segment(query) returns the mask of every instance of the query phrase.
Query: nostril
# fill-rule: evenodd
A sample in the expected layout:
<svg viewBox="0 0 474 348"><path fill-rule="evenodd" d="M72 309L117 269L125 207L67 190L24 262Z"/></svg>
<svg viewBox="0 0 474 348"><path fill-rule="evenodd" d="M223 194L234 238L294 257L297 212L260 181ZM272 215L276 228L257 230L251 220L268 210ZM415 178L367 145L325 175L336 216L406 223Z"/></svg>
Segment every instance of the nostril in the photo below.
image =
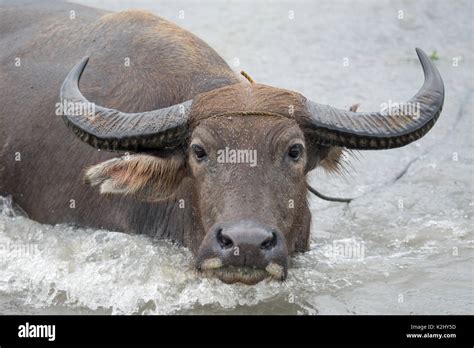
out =
<svg viewBox="0 0 474 348"><path fill-rule="evenodd" d="M233 245L233 241L222 233L222 229L220 228L217 232L216 237L219 244L222 248L227 249L232 247Z"/></svg>
<svg viewBox="0 0 474 348"><path fill-rule="evenodd" d="M273 248L276 246L277 242L277 237L275 232L272 232L272 235L265 240L265 241L261 243L260 248L264 250L268 250Z"/></svg>

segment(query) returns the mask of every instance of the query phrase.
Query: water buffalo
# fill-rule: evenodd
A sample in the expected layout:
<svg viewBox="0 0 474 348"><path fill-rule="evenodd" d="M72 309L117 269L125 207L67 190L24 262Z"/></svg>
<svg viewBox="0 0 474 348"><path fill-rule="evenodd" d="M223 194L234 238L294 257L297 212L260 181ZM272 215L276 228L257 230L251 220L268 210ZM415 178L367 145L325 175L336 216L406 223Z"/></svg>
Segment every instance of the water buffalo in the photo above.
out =
<svg viewBox="0 0 474 348"><path fill-rule="evenodd" d="M286 279L289 255L308 250L310 215L307 202L306 175L317 166L336 171L344 149L375 150L402 147L424 136L435 124L443 107L444 87L439 72L422 50L416 49L425 75L425 82L417 94L405 104L376 112L356 112L319 104L295 92L252 82L236 74L215 51L194 35L159 17L143 11L108 12L78 5L46 2L3 3L0 12L1 103L0 120L0 195L9 195L35 220L48 224L67 223L168 238L190 248L196 257L196 268L206 275L215 276L226 282L256 283L266 278Z"/></svg>

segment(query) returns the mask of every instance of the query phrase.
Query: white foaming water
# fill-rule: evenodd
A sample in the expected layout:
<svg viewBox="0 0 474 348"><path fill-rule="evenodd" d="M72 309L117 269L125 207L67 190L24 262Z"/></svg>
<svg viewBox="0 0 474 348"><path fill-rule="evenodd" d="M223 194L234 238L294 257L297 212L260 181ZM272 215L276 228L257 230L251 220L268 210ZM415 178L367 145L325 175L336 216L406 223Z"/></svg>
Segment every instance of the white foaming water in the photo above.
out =
<svg viewBox="0 0 474 348"><path fill-rule="evenodd" d="M469 301L469 293L463 294L462 288L468 286L470 269L467 255L452 257L452 245L465 245L457 254L465 254L470 246L466 242L466 232L445 220L440 222L429 221L418 228L418 232L403 233L402 239L385 236L375 230L369 232L364 241L354 237L335 239L323 231L318 238L313 238L311 251L294 257L287 282L263 282L253 286L237 284L227 285L215 279L200 278L192 269L192 255L188 250L165 241L154 242L147 237L100 230L78 228L61 225L53 226L43 225L12 213L10 200L2 198L2 212L0 216L0 294L0 312L5 313L101 313L124 314L229 313L267 314L326 313L446 313L469 312L462 302ZM432 295L427 291L430 287L448 306L441 304L436 308L431 307ZM426 283L427 279L440 273L443 268L447 272L434 283ZM357 298L361 291L370 291L369 297ZM426 292L413 295L422 286ZM399 302L400 294L407 297ZM340 234L351 235L348 230ZM342 220L352 220L346 215ZM391 235L390 229L383 234ZM360 305L361 299L367 305Z"/></svg>
<svg viewBox="0 0 474 348"><path fill-rule="evenodd" d="M270 7L266 1L231 2L147 1L76 1L114 11L134 7L148 9L192 31L214 47L235 70L245 69L258 82L295 90L316 101L346 108L359 101L362 111L377 110L382 102L407 100L422 84L422 73L413 48L419 46L430 54L437 49L437 64L445 83L447 93L443 113L435 127L425 138L404 148L387 151L360 153L345 179L315 173L310 176L310 183L328 195L359 197L350 204L330 203L310 198L313 220L310 252L294 256L286 283L263 282L253 286L224 284L215 279L202 279L193 272L193 257L188 250L165 241L153 241L147 237L93 229L43 225L15 213L7 197L1 198L0 231L0 314L36 313L93 314L175 314L230 313L261 314L452 314L473 313L473 170L472 109L472 30L469 1L360 1L355 5L342 1L273 2ZM349 59L349 66L342 66L344 56ZM356 5L357 15L346 8ZM457 67L453 65L453 57L459 58ZM290 9L295 17L291 21L288 16ZM178 17L182 9L185 15L182 20ZM233 65L237 56L241 66Z"/></svg>

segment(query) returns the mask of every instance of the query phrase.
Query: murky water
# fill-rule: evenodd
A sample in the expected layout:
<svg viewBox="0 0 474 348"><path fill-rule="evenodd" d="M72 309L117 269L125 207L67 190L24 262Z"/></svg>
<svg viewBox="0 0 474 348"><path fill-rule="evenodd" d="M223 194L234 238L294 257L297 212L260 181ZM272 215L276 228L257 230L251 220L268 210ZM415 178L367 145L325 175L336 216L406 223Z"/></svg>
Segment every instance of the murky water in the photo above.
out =
<svg viewBox="0 0 474 348"><path fill-rule="evenodd" d="M232 1L183 2L137 1L133 6L148 9L189 29L213 46L237 70L244 69L258 82L296 90L317 101L343 107L359 102L362 110L378 109L381 102L401 101L410 97L422 83L422 73L413 48L419 46L429 53L437 51L437 64L445 82L446 100L442 116L435 128L421 141L398 150L358 153L350 158L347 173L342 178L315 171L309 181L324 193L340 196L359 197L350 204L330 203L310 198L313 215L311 251L293 258L287 282L264 282L253 286L223 284L219 280L199 278L192 270L192 255L188 250L165 241L153 241L146 237L101 230L39 224L15 212L8 197L0 197L0 314L40 313L91 314L200 314L204 313L287 314L445 314L474 312L473 260L474 160L472 112L473 108L472 4L468 1L441 1L359 1L351 4L345 1L292 2ZM125 1L77 1L113 11L133 7ZM178 17L184 9L184 20Z"/></svg>

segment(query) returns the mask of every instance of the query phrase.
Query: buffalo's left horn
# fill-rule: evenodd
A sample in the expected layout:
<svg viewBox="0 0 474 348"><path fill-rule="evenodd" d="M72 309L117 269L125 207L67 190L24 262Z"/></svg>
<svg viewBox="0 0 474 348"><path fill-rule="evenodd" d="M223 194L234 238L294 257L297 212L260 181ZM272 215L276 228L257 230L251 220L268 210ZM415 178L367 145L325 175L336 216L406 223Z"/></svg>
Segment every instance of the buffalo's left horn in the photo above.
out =
<svg viewBox="0 0 474 348"><path fill-rule="evenodd" d="M63 118L68 125L80 139L97 148L114 151L145 151L177 146L183 141L187 128L187 120L191 106L192 100L176 105L156 110L136 113L126 113L96 105L88 101L81 93L79 87L79 81L89 58L85 57L70 71L62 85L60 95L61 103L66 106L63 111Z"/></svg>
<svg viewBox="0 0 474 348"><path fill-rule="evenodd" d="M311 118L302 120L303 126L310 129L311 140L323 145L331 145L363 150L396 148L406 145L422 137L430 130L437 120L442 110L444 99L444 87L442 79L437 69L426 54L418 47L416 51L424 71L425 80L423 85L416 95L407 102L380 112L354 112L337 109L327 105L322 105L308 100L306 105Z"/></svg>

